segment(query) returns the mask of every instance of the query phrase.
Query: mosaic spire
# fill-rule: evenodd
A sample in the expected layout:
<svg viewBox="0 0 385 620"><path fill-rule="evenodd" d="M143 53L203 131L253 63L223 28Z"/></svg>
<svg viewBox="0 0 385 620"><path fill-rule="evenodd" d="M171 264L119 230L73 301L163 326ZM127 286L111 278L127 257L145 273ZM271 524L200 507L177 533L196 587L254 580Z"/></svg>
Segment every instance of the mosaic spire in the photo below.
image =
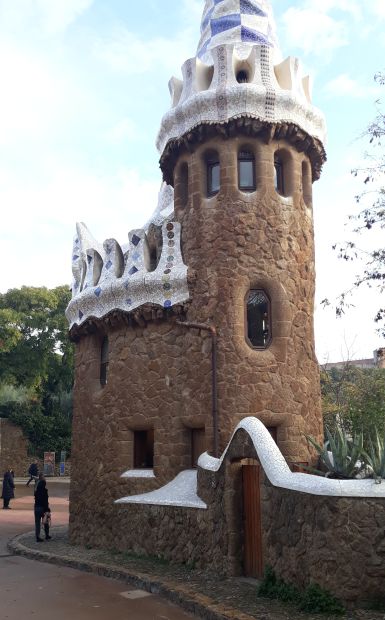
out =
<svg viewBox="0 0 385 620"><path fill-rule="evenodd" d="M232 43L244 47L251 45L266 45L278 51L275 25L272 8L269 0L206 0L201 26L201 36L196 55L203 61L207 63L211 61L210 50L219 45Z"/></svg>

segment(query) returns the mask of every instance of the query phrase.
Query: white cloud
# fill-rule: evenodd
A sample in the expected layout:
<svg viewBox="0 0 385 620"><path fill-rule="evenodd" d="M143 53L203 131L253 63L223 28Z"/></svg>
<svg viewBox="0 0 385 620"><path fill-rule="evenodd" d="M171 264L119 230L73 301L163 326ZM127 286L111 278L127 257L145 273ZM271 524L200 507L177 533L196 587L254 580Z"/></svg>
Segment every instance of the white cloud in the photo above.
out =
<svg viewBox="0 0 385 620"><path fill-rule="evenodd" d="M32 179L20 185L16 176L7 170L0 170L0 203L2 207L2 225L0 233L0 263L9 267L2 272L1 291L22 285L51 286L72 281L70 256L76 221L84 221L97 239L115 238L121 243L127 242L129 230L143 226L155 208L160 183L142 179L136 170L119 170L110 175L100 176L93 172L67 167L59 162L52 162L47 168L47 177L44 183Z"/></svg>
<svg viewBox="0 0 385 620"><path fill-rule="evenodd" d="M347 30L346 24L342 21L333 18L325 12L323 8L312 8L310 5L309 8L291 8L286 11L283 16L283 20L286 30L286 36L289 47L300 47L307 54L323 55L337 48L347 45L348 41Z"/></svg>
<svg viewBox="0 0 385 620"><path fill-rule="evenodd" d="M52 71L45 59L4 43L0 45L0 77L2 93L0 99L0 144L13 143L19 138L26 139L39 136L44 128L49 128L55 117L57 108L64 97L64 92L56 73Z"/></svg>
<svg viewBox="0 0 385 620"><path fill-rule="evenodd" d="M367 7L376 17L381 19L385 19L385 4L384 0L370 0L372 1L367 4Z"/></svg>
<svg viewBox="0 0 385 620"><path fill-rule="evenodd" d="M373 98L381 93L380 87L372 86L367 86L357 80L351 78L348 74L344 73L339 75L327 83L324 88L325 93L332 97L343 97L364 98L368 97Z"/></svg>
<svg viewBox="0 0 385 620"><path fill-rule="evenodd" d="M94 0L0 0L0 26L3 31L13 32L25 28L27 24L30 29L37 28L38 31L48 35L52 35L65 30L80 16L93 5Z"/></svg>
<svg viewBox="0 0 385 620"><path fill-rule="evenodd" d="M108 142L113 145L117 145L127 141L133 141L137 140L141 136L141 132L130 118L124 118L106 132L105 137Z"/></svg>

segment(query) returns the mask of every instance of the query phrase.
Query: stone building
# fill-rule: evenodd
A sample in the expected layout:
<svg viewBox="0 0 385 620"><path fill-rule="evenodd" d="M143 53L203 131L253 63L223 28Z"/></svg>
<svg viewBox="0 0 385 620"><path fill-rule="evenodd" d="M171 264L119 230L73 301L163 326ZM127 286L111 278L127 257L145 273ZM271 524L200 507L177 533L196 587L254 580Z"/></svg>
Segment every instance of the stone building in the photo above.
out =
<svg viewBox="0 0 385 620"><path fill-rule="evenodd" d="M325 159L325 126L323 116L311 103L309 81L296 58L281 59L269 0L205 0L198 53L182 66L183 79L170 80L172 107L163 117L157 142L163 179L158 208L143 229L130 231L127 245L110 238L102 244L94 240L84 224L78 224L73 253L73 297L67 310L71 337L76 344L70 529L72 541L145 553L216 569L219 573L260 575L264 564L271 563L282 575L300 583L313 577L315 565L295 567L295 548L307 548L297 525L294 536L288 536L293 505L304 493L309 500L304 512L311 512L313 496L330 494L330 512L345 510L335 506L342 491L338 484L326 489L315 477L291 472L288 465L311 461L305 434L322 437L319 371L314 349L313 308L315 279L312 204L312 183L318 179ZM350 491L358 503L364 494L363 489ZM316 571L328 579L319 562ZM378 490L368 495L378 501ZM320 538L313 532L314 546Z"/></svg>

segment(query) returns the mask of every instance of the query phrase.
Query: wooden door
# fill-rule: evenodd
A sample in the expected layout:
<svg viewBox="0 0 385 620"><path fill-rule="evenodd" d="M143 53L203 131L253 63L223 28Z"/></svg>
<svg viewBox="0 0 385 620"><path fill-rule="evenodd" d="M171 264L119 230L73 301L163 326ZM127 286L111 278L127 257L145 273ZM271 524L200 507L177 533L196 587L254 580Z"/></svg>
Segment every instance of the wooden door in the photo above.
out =
<svg viewBox="0 0 385 620"><path fill-rule="evenodd" d="M245 576L257 578L261 578L263 574L262 541L261 514L260 503L260 464L254 464L252 465L243 465L242 469L243 485L244 536L244 572Z"/></svg>

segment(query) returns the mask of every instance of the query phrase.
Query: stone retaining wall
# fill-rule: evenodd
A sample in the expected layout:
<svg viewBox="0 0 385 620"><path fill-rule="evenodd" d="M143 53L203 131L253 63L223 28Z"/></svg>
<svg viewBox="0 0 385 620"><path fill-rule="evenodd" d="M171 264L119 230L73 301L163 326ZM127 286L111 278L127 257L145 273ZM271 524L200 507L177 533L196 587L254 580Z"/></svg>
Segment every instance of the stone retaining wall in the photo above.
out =
<svg viewBox="0 0 385 620"><path fill-rule="evenodd" d="M383 585L385 577L385 502L379 499L323 497L273 487L263 474L261 486L261 511L264 565L271 565L278 576L303 588L313 581L345 601L366 600L383 596ZM242 459L257 459L257 455L248 433L240 429L236 434L227 452L226 458L218 472L198 469L198 494L207 503L207 510L165 506L153 506L132 504L112 505L113 498L100 497L100 508L91 516L92 504L88 509L85 503L72 506L70 535L72 543L149 555L214 571L219 576L242 575L243 567ZM84 519L87 527L80 526L80 518Z"/></svg>

